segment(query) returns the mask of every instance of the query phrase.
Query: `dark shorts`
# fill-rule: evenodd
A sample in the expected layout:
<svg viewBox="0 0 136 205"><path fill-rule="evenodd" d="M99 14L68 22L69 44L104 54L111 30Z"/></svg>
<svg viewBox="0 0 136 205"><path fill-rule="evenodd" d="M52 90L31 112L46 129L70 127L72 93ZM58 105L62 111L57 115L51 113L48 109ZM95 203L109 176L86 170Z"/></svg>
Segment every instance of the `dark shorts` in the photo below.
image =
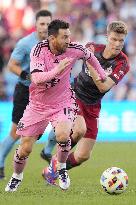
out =
<svg viewBox="0 0 136 205"><path fill-rule="evenodd" d="M85 120L87 128L87 131L84 137L87 138L94 139L94 141L97 137L98 132L99 116L100 111L101 107L101 102L98 103L93 105L87 105L80 100L78 99L76 99L77 104L78 104L80 109L77 114L83 116Z"/></svg>
<svg viewBox="0 0 136 205"><path fill-rule="evenodd" d="M12 118L12 122L15 122L13 123L18 124L19 121L22 117L25 109L29 101L29 87L27 86L22 85L24 84L18 83L15 88L14 94L13 97L13 105Z"/></svg>

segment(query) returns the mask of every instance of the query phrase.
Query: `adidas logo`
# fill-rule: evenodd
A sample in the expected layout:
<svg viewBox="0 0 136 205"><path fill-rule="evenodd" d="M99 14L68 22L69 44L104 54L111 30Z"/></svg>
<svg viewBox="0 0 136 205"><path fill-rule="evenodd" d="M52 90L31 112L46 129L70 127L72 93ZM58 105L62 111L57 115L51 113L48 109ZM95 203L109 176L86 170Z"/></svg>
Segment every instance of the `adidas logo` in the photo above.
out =
<svg viewBox="0 0 136 205"><path fill-rule="evenodd" d="M54 63L59 63L58 59L55 59Z"/></svg>

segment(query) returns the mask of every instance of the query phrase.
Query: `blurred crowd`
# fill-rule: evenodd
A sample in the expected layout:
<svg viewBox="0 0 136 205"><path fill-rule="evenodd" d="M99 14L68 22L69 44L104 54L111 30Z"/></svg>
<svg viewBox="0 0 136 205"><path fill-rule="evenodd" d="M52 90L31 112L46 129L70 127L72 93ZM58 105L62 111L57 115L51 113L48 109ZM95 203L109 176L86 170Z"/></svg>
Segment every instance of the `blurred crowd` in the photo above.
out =
<svg viewBox="0 0 136 205"><path fill-rule="evenodd" d="M131 70L119 85L111 91L109 93L105 98L105 100L129 100L133 101L136 100L136 71L135 73L136 64L136 0L0 0L0 100L11 100L15 83L17 78L6 69L6 67L8 60L17 40L33 31L34 31L35 17L35 13L40 9L49 9L53 14L53 18L58 18L69 21L71 25L72 40L77 41L84 45L88 42L92 41L98 43L106 43L106 28L107 24L113 20L121 20L125 21L128 26L129 32L125 43L124 52L128 55L131 68Z"/></svg>

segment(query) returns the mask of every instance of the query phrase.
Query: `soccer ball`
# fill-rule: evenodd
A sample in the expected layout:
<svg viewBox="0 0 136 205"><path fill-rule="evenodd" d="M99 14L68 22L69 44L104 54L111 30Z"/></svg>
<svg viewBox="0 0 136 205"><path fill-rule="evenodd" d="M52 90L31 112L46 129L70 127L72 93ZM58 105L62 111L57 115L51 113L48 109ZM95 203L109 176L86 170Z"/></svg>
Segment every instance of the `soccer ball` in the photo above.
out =
<svg viewBox="0 0 136 205"><path fill-rule="evenodd" d="M103 190L104 188L104 191L110 194L119 194L123 193L126 189L128 185L128 177L124 170L120 169L122 168L114 167L110 167L112 168L109 168L102 173L100 180L100 185L101 183Z"/></svg>

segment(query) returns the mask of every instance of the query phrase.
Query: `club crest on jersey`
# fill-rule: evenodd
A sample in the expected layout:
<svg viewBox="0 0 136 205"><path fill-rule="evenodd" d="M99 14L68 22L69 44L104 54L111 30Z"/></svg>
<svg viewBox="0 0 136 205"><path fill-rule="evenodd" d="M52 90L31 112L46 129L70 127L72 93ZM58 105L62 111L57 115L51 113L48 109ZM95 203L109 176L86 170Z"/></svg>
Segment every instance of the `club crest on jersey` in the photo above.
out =
<svg viewBox="0 0 136 205"><path fill-rule="evenodd" d="M122 70L119 71L119 76L123 76L124 75L124 71Z"/></svg>
<svg viewBox="0 0 136 205"><path fill-rule="evenodd" d="M111 74L113 70L112 71L112 66L111 66L109 67L105 70L105 71L107 75L110 75Z"/></svg>
<svg viewBox="0 0 136 205"><path fill-rule="evenodd" d="M17 126L17 129L20 131L22 131L24 127L24 123L23 123L20 121Z"/></svg>

